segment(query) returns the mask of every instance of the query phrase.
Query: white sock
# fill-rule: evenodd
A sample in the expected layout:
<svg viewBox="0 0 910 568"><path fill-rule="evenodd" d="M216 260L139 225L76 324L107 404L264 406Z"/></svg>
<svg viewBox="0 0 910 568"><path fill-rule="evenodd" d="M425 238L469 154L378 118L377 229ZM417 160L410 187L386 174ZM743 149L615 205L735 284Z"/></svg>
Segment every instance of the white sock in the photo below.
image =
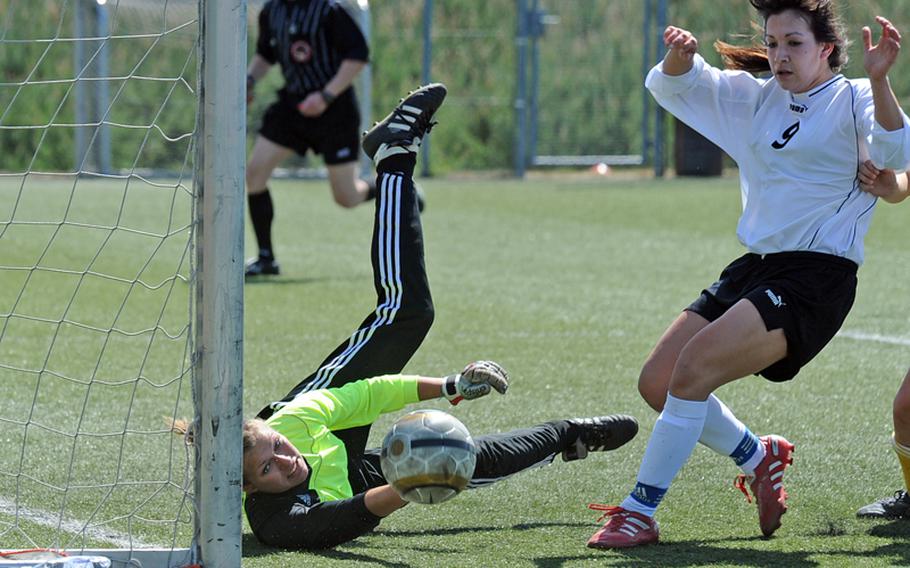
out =
<svg viewBox="0 0 910 568"><path fill-rule="evenodd" d="M707 400L708 406L705 424L699 442L718 453L728 457L734 451L742 438L746 428L744 424L736 418L727 406L712 393Z"/></svg>
<svg viewBox="0 0 910 568"><path fill-rule="evenodd" d="M754 443L757 439L748 429L732 412L725 404L712 394L707 400L708 408L704 427L699 442L718 453L722 455L732 457L738 461L743 458L742 449L744 438L751 438L755 448L754 453L739 466L747 475L753 473L756 466L764 459L765 453L763 445L759 443Z"/></svg>
<svg viewBox="0 0 910 568"><path fill-rule="evenodd" d="M639 470L636 487L621 505L625 509L652 516L675 476L689 458L701 434L704 425L708 407L707 401L695 401L680 399L668 394L664 409L659 416L647 445Z"/></svg>

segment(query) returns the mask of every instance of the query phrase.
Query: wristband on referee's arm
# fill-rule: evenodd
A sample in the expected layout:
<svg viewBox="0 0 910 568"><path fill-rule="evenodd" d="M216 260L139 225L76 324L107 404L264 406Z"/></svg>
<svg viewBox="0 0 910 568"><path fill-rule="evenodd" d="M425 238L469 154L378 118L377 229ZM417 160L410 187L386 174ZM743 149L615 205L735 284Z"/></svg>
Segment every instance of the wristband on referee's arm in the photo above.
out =
<svg viewBox="0 0 910 568"><path fill-rule="evenodd" d="M331 105L337 98L337 96L331 93L327 90L323 89L321 92L321 95L325 102L327 106Z"/></svg>

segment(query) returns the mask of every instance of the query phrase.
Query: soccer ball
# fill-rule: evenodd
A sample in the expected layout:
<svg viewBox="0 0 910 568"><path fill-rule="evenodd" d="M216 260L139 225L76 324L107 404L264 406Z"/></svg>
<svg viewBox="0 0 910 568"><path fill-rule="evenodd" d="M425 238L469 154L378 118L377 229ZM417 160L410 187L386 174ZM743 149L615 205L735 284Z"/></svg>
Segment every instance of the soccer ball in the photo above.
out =
<svg viewBox="0 0 910 568"><path fill-rule="evenodd" d="M469 431L459 420L447 413L437 410L418 410L405 415L394 424L384 440L380 456L381 469L385 478L401 497L410 502L425 504L440 503L453 497L465 488L472 476L476 465L476 449Z"/></svg>

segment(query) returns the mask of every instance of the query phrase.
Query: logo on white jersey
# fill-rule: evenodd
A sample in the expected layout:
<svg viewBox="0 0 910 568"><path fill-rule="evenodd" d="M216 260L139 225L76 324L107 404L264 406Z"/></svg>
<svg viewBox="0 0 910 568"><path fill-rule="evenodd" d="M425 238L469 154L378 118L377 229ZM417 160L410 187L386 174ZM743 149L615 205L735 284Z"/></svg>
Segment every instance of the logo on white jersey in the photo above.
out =
<svg viewBox="0 0 910 568"><path fill-rule="evenodd" d="M790 110L796 114L800 114L804 113L809 109L806 105L798 103L791 102L789 105Z"/></svg>
<svg viewBox="0 0 910 568"><path fill-rule="evenodd" d="M782 296L776 295L771 289L766 289L765 292L769 298L773 305L779 308L787 305L785 303L782 299Z"/></svg>

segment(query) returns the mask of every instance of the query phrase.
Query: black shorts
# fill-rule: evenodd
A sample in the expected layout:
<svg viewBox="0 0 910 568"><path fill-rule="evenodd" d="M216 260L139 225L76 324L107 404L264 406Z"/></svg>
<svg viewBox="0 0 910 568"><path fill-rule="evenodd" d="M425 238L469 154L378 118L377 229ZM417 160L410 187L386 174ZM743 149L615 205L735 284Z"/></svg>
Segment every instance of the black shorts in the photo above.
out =
<svg viewBox="0 0 910 568"><path fill-rule="evenodd" d="M350 89L332 103L321 116L313 118L303 116L297 109L295 102L282 96L265 111L260 130L261 135L272 142L291 149L302 156L309 150L322 155L325 163L330 166L359 160L360 144L360 115L356 99Z"/></svg>
<svg viewBox="0 0 910 568"><path fill-rule="evenodd" d="M757 308L768 330L783 329L787 342L787 357L756 373L769 380L777 382L790 380L834 337L851 309L855 297L857 264L848 259L827 254L805 251L761 255L749 253L735 260L724 269L719 279L686 309L714 322L741 299L747 299Z"/></svg>

